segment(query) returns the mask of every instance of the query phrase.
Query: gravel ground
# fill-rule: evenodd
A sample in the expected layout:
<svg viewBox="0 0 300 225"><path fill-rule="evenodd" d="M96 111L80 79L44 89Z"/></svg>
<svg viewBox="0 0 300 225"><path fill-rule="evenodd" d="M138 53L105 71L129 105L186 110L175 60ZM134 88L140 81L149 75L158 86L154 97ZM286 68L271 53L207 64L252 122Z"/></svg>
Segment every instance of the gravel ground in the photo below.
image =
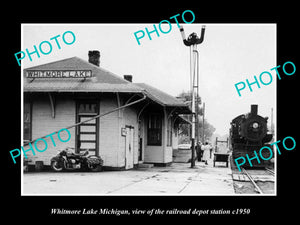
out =
<svg viewBox="0 0 300 225"><path fill-rule="evenodd" d="M255 177L255 175L273 179L273 181L270 181L270 179L255 180L256 183L265 195L274 195L275 193L275 177L273 178L268 172L263 169L248 169L247 171L251 176ZM233 184L235 193L238 194L259 194L256 190L253 184L249 181L240 181L233 179ZM233 176L235 174L241 174L241 173L233 163L232 159L232 157L230 161ZM271 164L267 167L274 171L274 166L275 165Z"/></svg>
<svg viewBox="0 0 300 225"><path fill-rule="evenodd" d="M253 185L251 182L247 182L235 181L235 180L233 181L235 193L238 194L258 194ZM264 194L274 194L274 189L275 187L274 182L264 181L266 182L256 181L257 184L261 189Z"/></svg>

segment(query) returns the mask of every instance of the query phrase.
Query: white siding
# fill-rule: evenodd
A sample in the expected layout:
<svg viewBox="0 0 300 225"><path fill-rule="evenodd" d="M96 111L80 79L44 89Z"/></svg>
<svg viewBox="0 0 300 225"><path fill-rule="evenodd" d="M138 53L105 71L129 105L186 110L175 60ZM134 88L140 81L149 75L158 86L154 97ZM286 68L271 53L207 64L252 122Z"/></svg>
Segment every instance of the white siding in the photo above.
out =
<svg viewBox="0 0 300 225"><path fill-rule="evenodd" d="M176 128L175 130L173 125L172 130L173 130L172 135L172 148L174 149L178 149L178 143L179 139L178 136L178 132Z"/></svg>
<svg viewBox="0 0 300 225"><path fill-rule="evenodd" d="M134 164L138 164L138 123L137 118L138 110L133 107L129 107L122 110L114 112L99 118L99 155L104 159L104 166L121 168L125 166L125 138L121 134L121 129L127 125L134 127ZM56 96L55 101L55 118L52 118L49 98L45 95L34 100L32 108L32 140L69 126L75 124L76 102L69 97ZM171 146L167 146L167 134L166 125L167 113L162 111L164 113L162 125L162 146L147 146L147 119L142 117L141 118L143 125L141 131L141 136L143 139L143 161L153 163L167 163L172 162L172 146L175 147L177 144L177 140L174 135L173 131L173 141ZM71 132L71 139L67 142L63 143L58 139L57 134L52 136L56 144L55 148L50 137L46 138L48 149L42 153L35 150L36 155L34 157L32 152L27 152L28 157L33 161L29 164L33 164L37 161L43 161L45 165L50 165L50 159L57 154L57 150L63 149L68 146L75 148L75 127L68 130ZM108 112L118 107L117 96L112 94L101 97L100 104L100 114ZM41 140L36 146L40 149L44 149L44 144ZM62 139L66 139L66 133L62 132ZM125 101L121 99L120 105L124 105Z"/></svg>
<svg viewBox="0 0 300 225"><path fill-rule="evenodd" d="M100 126L99 139L99 154L104 161L104 166L118 167L118 154L120 133L119 130L118 112L114 112L99 118L99 122ZM102 114L112 110L116 108L117 104L116 100L109 98L101 98L100 105L100 114Z"/></svg>
<svg viewBox="0 0 300 225"><path fill-rule="evenodd" d="M168 118L169 112L166 112L168 111L164 109L164 113L163 130L163 148L164 153L163 156L163 163L168 163L172 162L172 158L173 154L172 150L172 146L167 146L167 134Z"/></svg>
<svg viewBox="0 0 300 225"><path fill-rule="evenodd" d="M121 168L125 166L125 138L121 134L121 129L126 127L126 125L134 127L134 164L138 164L138 133L137 112L131 107L126 108L112 113L100 118L100 137L99 141L100 145L99 155L103 158L104 162L104 166L115 167ZM102 114L118 107L117 98L112 95L112 96L105 98L101 98L100 107L100 113ZM123 105L122 100L119 104Z"/></svg>
<svg viewBox="0 0 300 225"><path fill-rule="evenodd" d="M173 147L174 145L178 144L178 143L177 139L173 139L172 142L172 146L167 146L167 117L168 113L166 110L162 111L163 115L162 128L162 145L160 146L151 146L147 145L147 127L146 118L144 123L145 129L145 147L144 162L153 163L169 163L173 161ZM174 136L174 127L172 127L173 133L173 138Z"/></svg>
<svg viewBox="0 0 300 225"><path fill-rule="evenodd" d="M75 123L75 102L69 99L65 98L57 98L55 105L55 118L52 118L51 113L51 109L50 105L49 98L45 96L38 99L33 102L32 111L32 140L52 133ZM56 146L55 148L50 137L44 138L47 141L48 147L44 152L39 152L35 150L35 156L33 156L32 152L27 152L26 155L33 161L29 164L33 164L37 161L43 161L45 165L50 165L50 159L57 154L57 150L63 149L68 146L71 147L75 147L75 128L69 129L71 135L71 139L67 142L64 143L59 140L56 133L52 136ZM38 141L36 146L40 149L43 149L45 146L43 141ZM60 137L64 140L67 139L67 132L62 132ZM29 145L24 147L25 150L29 148ZM34 143L31 145L34 146Z"/></svg>
<svg viewBox="0 0 300 225"><path fill-rule="evenodd" d="M163 147L161 146L152 146L146 145L144 157L144 162L153 163L162 163L163 161Z"/></svg>
<svg viewBox="0 0 300 225"><path fill-rule="evenodd" d="M167 146L165 149L165 154L164 163L169 163L173 161L173 151L171 146Z"/></svg>

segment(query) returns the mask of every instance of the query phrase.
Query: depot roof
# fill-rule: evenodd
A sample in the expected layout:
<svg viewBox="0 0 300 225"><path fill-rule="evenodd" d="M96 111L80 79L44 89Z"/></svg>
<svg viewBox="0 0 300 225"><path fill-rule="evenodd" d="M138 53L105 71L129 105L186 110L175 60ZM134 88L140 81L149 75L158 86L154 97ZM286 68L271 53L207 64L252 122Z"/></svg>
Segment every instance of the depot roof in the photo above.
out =
<svg viewBox="0 0 300 225"><path fill-rule="evenodd" d="M134 85L130 82L125 80L117 75L111 72L99 67L92 64L77 57L74 57L50 63L28 68L24 69L24 92L132 92L142 92L142 89ZM52 78L41 77L33 78L26 78L27 72L34 72L39 70L39 72L46 71L91 71L92 77L90 78Z"/></svg>
<svg viewBox="0 0 300 225"><path fill-rule="evenodd" d="M24 77L24 92L101 92L142 93L152 100L164 106L179 107L188 107L184 102L158 89L143 83L132 83L113 73L90 63L77 57L72 57L66 59L24 69L23 73ZM64 75L72 73L76 71L91 71L88 77L76 77L72 76L67 78L63 76L59 77L47 76L46 72L54 71ZM29 73L36 73L36 76L28 76Z"/></svg>
<svg viewBox="0 0 300 225"><path fill-rule="evenodd" d="M170 106L175 106L180 107L178 106L186 107L187 105L187 104L183 102L183 101L172 96L156 88L144 83L136 83L134 84L142 88L146 91L146 95L150 98L156 102L160 103L161 105Z"/></svg>

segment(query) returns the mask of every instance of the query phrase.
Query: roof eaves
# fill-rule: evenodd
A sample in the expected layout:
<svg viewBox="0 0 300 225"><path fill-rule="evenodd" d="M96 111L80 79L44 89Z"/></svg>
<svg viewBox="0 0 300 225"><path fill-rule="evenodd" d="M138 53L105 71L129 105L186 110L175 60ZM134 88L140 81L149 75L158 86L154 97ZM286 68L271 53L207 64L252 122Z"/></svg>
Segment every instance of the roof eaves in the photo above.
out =
<svg viewBox="0 0 300 225"><path fill-rule="evenodd" d="M145 90L143 90L143 93L149 98L153 101L163 106L166 106L166 104L165 104L161 101L155 97Z"/></svg>
<svg viewBox="0 0 300 225"><path fill-rule="evenodd" d="M170 98L172 98L177 100L176 98L162 91L147 84L143 83L133 83L135 84L139 87L143 88L145 91L146 96L150 97L149 98L163 106L178 107L187 107L189 106L185 103L184 102L180 103L167 103L162 100L161 100L152 94L151 93L152 90L154 90L162 93ZM146 90L149 89L148 91Z"/></svg>

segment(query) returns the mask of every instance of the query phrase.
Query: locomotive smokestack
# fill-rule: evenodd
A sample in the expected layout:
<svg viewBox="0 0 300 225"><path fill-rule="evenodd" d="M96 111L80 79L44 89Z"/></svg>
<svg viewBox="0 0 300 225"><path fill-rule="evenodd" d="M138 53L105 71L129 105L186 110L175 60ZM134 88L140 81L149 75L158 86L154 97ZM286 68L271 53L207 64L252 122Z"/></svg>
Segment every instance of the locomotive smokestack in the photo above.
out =
<svg viewBox="0 0 300 225"><path fill-rule="evenodd" d="M251 114L253 115L257 115L258 109L258 105L251 105Z"/></svg>

